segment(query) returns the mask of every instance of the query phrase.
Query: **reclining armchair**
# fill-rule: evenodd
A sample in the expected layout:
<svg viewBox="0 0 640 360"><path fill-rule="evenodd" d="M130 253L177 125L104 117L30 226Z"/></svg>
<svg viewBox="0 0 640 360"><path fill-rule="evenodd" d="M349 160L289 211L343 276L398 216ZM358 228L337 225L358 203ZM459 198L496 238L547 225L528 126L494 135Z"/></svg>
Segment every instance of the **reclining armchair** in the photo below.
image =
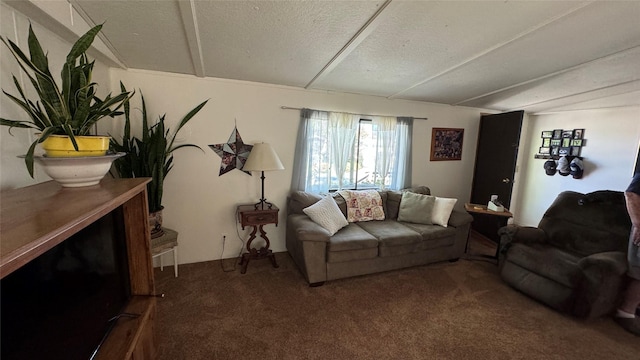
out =
<svg viewBox="0 0 640 360"><path fill-rule="evenodd" d="M626 283L627 260L626 255L631 224L626 208L623 192L609 191L598 191L586 194L566 190L559 195L545 213L537 228L510 225L499 229L500 243L499 272L504 281L517 290L561 312L584 318L595 318L613 311L618 304L622 290Z"/></svg>

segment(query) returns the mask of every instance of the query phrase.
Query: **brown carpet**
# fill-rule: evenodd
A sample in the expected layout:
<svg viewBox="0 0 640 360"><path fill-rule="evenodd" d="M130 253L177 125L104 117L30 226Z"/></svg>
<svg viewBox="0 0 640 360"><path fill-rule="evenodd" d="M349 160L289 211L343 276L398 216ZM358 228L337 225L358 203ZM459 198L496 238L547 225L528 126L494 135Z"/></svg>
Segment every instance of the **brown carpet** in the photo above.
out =
<svg viewBox="0 0 640 360"><path fill-rule="evenodd" d="M277 253L279 268L272 268L268 260L253 261L244 275L239 270L223 273L220 261L181 265L179 277L174 279L172 269L156 270L156 291L165 293L165 298L159 299L156 326L156 345L159 360L194 359L582 359L640 359L640 339L622 330L609 317L588 321L575 319L558 313L512 289L501 281L494 263L471 256L454 263L442 263L330 282L321 287L310 289L287 253ZM491 253L496 250L477 240L471 243L470 254ZM225 269L232 269L235 261L228 259L221 262Z"/></svg>

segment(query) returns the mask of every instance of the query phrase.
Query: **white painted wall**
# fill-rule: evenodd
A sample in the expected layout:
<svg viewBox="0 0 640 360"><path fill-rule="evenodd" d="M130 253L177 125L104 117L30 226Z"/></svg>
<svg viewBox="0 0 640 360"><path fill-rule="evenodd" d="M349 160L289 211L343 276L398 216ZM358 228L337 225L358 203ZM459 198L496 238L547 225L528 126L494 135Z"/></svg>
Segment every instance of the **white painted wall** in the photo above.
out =
<svg viewBox="0 0 640 360"><path fill-rule="evenodd" d="M239 236L246 240L248 230L242 231L236 223L235 207L240 203L253 203L260 198L260 175L249 176L237 170L218 177L220 158L206 145L226 142L236 122L243 139L250 144L260 141L271 142L285 164L286 170L266 173L266 198L282 208L279 227L267 226L274 251L285 251L284 237L286 198L289 192L295 140L299 119L299 111L281 110L281 106L303 107L370 114L428 117L429 121L416 120L414 124L413 159L413 185L429 185L435 195L459 198L459 208L469 199L480 110L468 108L385 99L378 97L323 92L262 84L199 78L163 73L110 69L97 61L93 79L99 83L102 96L112 89L118 89L120 79L127 87L144 91L151 118L166 112L169 124L173 124L197 104L207 98L211 101L181 134L182 140L200 145L204 150L185 149L176 153L175 167L165 184L165 225L180 231L180 264L237 256L241 246ZM22 160L16 157L25 153L35 134L23 129L14 129L12 137L4 126L0 131L0 188L4 190L50 180L36 165L34 180L30 178ZM432 127L453 127L465 129L462 161L429 162ZM71 44L31 19L34 29L49 55L52 71L56 77ZM2 2L1 34L25 48L29 19ZM1 62L2 88L15 94L11 74L16 74L31 98L34 92L13 58L3 48ZM0 116L11 119L26 119L26 114L5 96L0 96ZM99 123L99 133L119 135L124 119L117 120L114 127L108 118ZM224 255L221 233L228 234ZM137 95L133 102L140 102Z"/></svg>
<svg viewBox="0 0 640 360"><path fill-rule="evenodd" d="M514 197L518 199L516 207L512 208L516 223L523 225L536 226L549 206L560 192L569 190L586 193L598 190L611 190L624 191L631 179L640 141L640 107L565 112L545 115L531 116L525 120L526 141L522 145L519 157L523 176L514 191ZM541 132L545 130L585 128L584 136L587 141L580 154L584 159L585 171L582 179L573 179L570 175L565 177L558 174L551 176L546 175L543 165L546 160L533 158L541 144Z"/></svg>
<svg viewBox="0 0 640 360"><path fill-rule="evenodd" d="M0 130L0 190L11 189L49 180L51 179L36 165L33 180L29 175L23 159L16 157L26 153L30 145L35 139L35 132L27 129L12 129L10 134L8 128L3 126ZM49 67L58 84L61 84L60 73L67 54L71 48L72 43L67 42L34 21L30 21L44 51L48 53ZM29 19L5 4L0 3L0 35L16 43L24 51L28 54L27 40L28 36ZM12 73L17 78L29 99L37 99L37 95L30 82L4 44L0 44L2 48L0 52L0 85L2 89L13 95L18 95L12 79ZM4 94L0 94L0 117L15 120L28 120L28 115ZM96 61L93 77L93 81L100 84L98 95L103 96L109 92L110 86L108 67ZM107 131L105 122L109 121L107 117L98 127L99 131Z"/></svg>
<svg viewBox="0 0 640 360"><path fill-rule="evenodd" d="M181 136L183 141L196 144L204 149L204 153L193 149L184 149L176 152L174 169L165 182L164 211L164 224L180 232L180 264L237 256L242 245L237 235L246 240L248 230L242 231L236 221L235 209L238 204L256 202L260 197L260 174L250 176L236 169L219 177L220 159L207 145L227 142L235 123L245 143L270 142L284 163L285 171L266 172L265 197L281 208L279 227L266 226L274 251L285 251L285 208L292 175L292 166L300 111L282 110L280 106L301 107L369 114L426 117L430 120L415 120L413 148L413 185L429 185L435 195L460 198L459 207L469 199L480 113L479 109L456 107L407 101L390 100L378 97L315 91L264 84L206 78L137 70L112 70L112 88L122 79L128 88L135 88L144 92L149 114L154 118L166 112L168 124L173 125L194 106L206 99L211 99ZM462 161L429 162L429 157L432 127L456 127L465 129ZM223 255L222 232L228 235ZM137 109L134 116L140 118Z"/></svg>
<svg viewBox="0 0 640 360"><path fill-rule="evenodd" d="M426 117L430 120L416 120L414 124L413 155L413 185L428 185L435 195L459 198L458 209L469 199L475 158L476 143L481 110L408 101L390 100L378 97L315 91L263 84L203 78L147 71L110 69L97 61L94 78L100 85L102 95L113 89L117 90L120 79L129 87L144 91L151 118L166 112L169 124L173 124L197 104L206 99L212 99L180 136L181 140L201 146L205 151L186 149L176 152L175 165L165 184L165 225L180 232L180 264L235 257L241 249L241 239L247 239L248 230L241 230L236 222L235 207L241 203L253 203L260 198L260 175L249 176L237 170L218 177L220 158L206 145L226 142L236 122L244 142L251 144L261 141L270 142L281 157L286 170L267 173L265 186L266 198L282 208L279 227L266 226L274 251L285 251L284 237L286 197L289 191L299 113L291 110L282 110L280 106L303 107L368 114ZM570 112L525 117L511 208L515 215L515 223L536 226L543 213L560 191L567 190L586 192L602 189L623 190L628 184L637 152L640 136L640 108L628 108ZM546 175L542 167L544 160L532 159L540 144L541 130L584 128L587 144L583 150L587 170L583 179ZM6 128L0 128L0 190L20 187L50 179L36 167L36 179L30 179L23 162L17 156L25 153L34 134L15 128L11 137ZM462 161L429 162L432 127L465 128ZM2 2L0 12L0 29L3 36L25 45L28 25L28 19ZM63 59L71 45L33 21L35 30L48 51L52 69L60 69ZM20 75L19 67L4 48L0 53L0 81L3 89L14 92L11 74ZM0 116L12 119L24 119L25 114L4 96L0 96ZM120 135L123 119L112 122L104 119L99 125L99 132ZM222 232L228 235L223 254ZM139 95L133 100L139 104Z"/></svg>

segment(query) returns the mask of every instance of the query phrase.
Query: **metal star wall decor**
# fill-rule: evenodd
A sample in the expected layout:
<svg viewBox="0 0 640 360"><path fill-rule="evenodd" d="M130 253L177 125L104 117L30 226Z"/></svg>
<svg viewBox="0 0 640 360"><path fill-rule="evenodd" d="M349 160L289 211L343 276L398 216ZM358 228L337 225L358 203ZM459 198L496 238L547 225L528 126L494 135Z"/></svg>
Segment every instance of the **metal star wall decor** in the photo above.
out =
<svg viewBox="0 0 640 360"><path fill-rule="evenodd" d="M250 175L251 173L242 169L253 147L253 145L244 144L236 126L234 128L227 142L228 143L209 145L209 146L217 155L221 157L221 162L219 176L220 176L236 168Z"/></svg>

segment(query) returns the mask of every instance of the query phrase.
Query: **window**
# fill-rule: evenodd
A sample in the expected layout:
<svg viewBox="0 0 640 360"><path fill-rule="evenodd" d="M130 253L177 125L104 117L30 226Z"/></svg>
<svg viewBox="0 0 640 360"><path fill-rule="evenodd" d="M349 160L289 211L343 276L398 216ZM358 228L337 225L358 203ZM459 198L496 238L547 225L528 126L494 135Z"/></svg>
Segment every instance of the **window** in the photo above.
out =
<svg viewBox="0 0 640 360"><path fill-rule="evenodd" d="M411 138L412 118L377 117L365 118L358 115L302 109L301 122L296 150L292 188L317 193L347 189L399 189L410 185Z"/></svg>

